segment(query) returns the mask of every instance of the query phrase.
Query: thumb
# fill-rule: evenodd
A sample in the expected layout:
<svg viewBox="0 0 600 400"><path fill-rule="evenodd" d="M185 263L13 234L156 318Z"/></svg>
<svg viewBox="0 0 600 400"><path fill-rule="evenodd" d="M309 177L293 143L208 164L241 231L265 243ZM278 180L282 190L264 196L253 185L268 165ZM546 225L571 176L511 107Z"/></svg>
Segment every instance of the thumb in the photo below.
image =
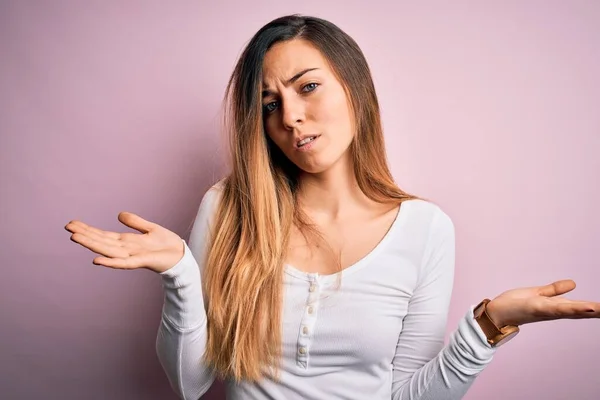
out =
<svg viewBox="0 0 600 400"><path fill-rule="evenodd" d="M541 296L551 297L559 295L572 291L576 287L576 283L572 280L568 279L566 280L562 280L556 281L548 285L543 286L539 287L538 292Z"/></svg>
<svg viewBox="0 0 600 400"><path fill-rule="evenodd" d="M128 212L121 212L118 216L118 220L125 225L129 227L139 231L143 233L147 233L155 228L155 224L142 218L136 214Z"/></svg>

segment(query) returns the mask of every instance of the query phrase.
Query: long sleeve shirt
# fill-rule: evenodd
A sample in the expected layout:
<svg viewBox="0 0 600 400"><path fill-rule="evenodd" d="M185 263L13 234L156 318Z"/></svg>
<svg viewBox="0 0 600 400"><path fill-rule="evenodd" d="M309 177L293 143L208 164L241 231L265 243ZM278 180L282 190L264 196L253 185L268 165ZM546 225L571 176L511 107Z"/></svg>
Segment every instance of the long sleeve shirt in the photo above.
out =
<svg viewBox="0 0 600 400"><path fill-rule="evenodd" d="M477 376L492 359L494 351L473 316L474 305L470 306L445 346L444 339L455 269L455 234L453 222L440 207L428 201L417 199L404 202L386 235L373 250L356 263L333 275L304 272L289 265L284 265L282 358L279 382L266 378L258 383L226 381L226 398L232 400L272 399L289 400L365 399L370 400L452 400L462 398ZM208 390L214 379L214 372L203 361L207 340L207 305L201 280L209 236L221 190L216 184L203 196L188 242L184 241L184 255L176 265L161 274L165 295L162 316L156 343L158 357L175 392L183 399L198 399Z"/></svg>

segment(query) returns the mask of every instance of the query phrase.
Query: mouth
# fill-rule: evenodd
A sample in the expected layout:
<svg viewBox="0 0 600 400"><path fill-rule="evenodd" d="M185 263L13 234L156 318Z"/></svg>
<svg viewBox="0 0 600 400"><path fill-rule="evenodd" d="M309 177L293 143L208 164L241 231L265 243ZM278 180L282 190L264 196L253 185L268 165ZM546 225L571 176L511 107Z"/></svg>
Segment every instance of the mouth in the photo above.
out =
<svg viewBox="0 0 600 400"><path fill-rule="evenodd" d="M313 136L308 136L296 142L296 146L297 148L301 148L311 143L319 137L322 135L311 135Z"/></svg>

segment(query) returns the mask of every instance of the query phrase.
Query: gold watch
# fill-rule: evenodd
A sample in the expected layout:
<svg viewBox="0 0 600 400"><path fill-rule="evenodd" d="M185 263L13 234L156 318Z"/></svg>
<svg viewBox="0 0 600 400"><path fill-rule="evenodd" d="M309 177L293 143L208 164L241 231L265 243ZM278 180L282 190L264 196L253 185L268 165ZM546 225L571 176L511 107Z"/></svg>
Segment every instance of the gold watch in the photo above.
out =
<svg viewBox="0 0 600 400"><path fill-rule="evenodd" d="M474 310L474 317L483 331L487 338L488 343L493 347L498 347L507 342L519 333L519 326L507 325L498 328L490 318L487 312L487 304L492 300L484 298Z"/></svg>

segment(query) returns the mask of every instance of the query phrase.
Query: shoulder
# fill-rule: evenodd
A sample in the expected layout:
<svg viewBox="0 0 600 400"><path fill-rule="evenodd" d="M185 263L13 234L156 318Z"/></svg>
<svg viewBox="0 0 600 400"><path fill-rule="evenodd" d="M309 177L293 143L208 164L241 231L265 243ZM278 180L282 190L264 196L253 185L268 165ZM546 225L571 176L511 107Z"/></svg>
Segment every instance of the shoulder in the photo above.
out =
<svg viewBox="0 0 600 400"><path fill-rule="evenodd" d="M422 253L444 246L453 246L455 241L455 229L454 222L446 211L440 205L428 200L416 199L406 201L400 206L406 208L400 212L404 213L402 225L406 234L403 239L409 241L417 249Z"/></svg>
<svg viewBox="0 0 600 400"><path fill-rule="evenodd" d="M201 201L200 206L200 211L215 210L222 195L224 188L226 180L222 179L210 187L204 194Z"/></svg>
<svg viewBox="0 0 600 400"><path fill-rule="evenodd" d="M431 231L447 231L449 230L454 231L454 224L451 218L445 210L440 205L428 200L418 199L414 199L403 202L401 207L406 207L402 212L407 212L407 219L412 223L426 228L431 234Z"/></svg>
<svg viewBox="0 0 600 400"><path fill-rule="evenodd" d="M220 180L210 187L205 194L205 198L207 196L212 197L216 197L220 195L223 191L225 187L225 183L226 179L225 178Z"/></svg>
<svg viewBox="0 0 600 400"><path fill-rule="evenodd" d="M217 211L218 205L224 189L224 179L211 186L204 194L203 194L193 222L193 231L208 229L208 228L213 222Z"/></svg>
<svg viewBox="0 0 600 400"><path fill-rule="evenodd" d="M455 247L455 228L452 220L446 211L439 205L427 200L418 199L406 201L405 207L407 224L410 228L411 244L414 248L414 253L420 265L419 282L428 282L436 280L440 273L452 274L454 269Z"/></svg>

